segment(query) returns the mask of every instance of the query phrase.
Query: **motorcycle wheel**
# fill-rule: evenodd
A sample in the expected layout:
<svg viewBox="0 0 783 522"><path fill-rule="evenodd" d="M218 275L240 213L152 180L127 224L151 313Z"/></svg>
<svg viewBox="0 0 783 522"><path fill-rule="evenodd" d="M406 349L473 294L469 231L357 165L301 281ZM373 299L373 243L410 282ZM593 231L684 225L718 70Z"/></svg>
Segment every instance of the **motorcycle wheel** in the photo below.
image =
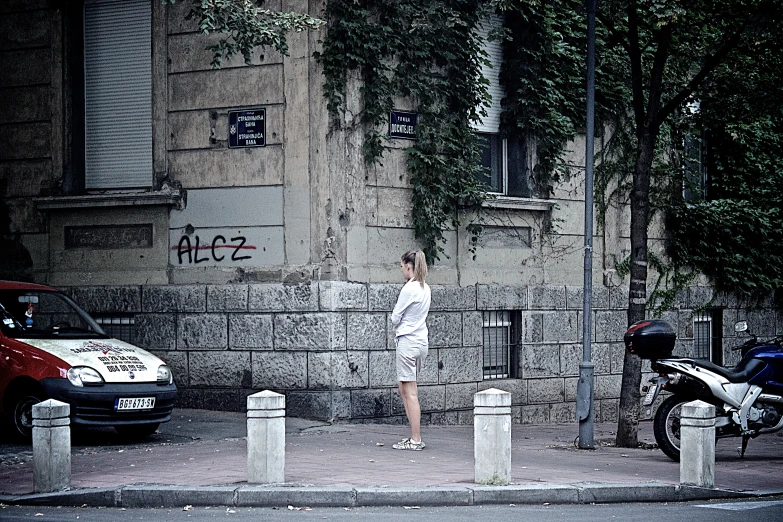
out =
<svg viewBox="0 0 783 522"><path fill-rule="evenodd" d="M672 395L663 402L658 409L655 416L653 426L655 439L660 449L670 458L676 462L680 461L680 427L681 411L682 405L690 401L690 399L686 399L676 395Z"/></svg>

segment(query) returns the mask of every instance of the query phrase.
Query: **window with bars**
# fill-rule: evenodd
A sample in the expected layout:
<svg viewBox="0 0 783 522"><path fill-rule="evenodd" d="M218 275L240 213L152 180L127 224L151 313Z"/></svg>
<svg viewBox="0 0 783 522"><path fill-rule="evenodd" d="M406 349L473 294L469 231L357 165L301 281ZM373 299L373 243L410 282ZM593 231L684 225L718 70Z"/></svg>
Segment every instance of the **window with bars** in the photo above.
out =
<svg viewBox="0 0 783 522"><path fill-rule="evenodd" d="M514 312L508 311L483 311L483 376L484 380L516 377L516 357L517 321Z"/></svg>
<svg viewBox="0 0 783 522"><path fill-rule="evenodd" d="M93 315L94 319L101 327L108 336L117 339L127 342L131 344L135 344L135 318L133 314L104 314L102 315Z"/></svg>
<svg viewBox="0 0 783 522"><path fill-rule="evenodd" d="M716 364L722 365L723 361L722 330L722 315L721 310L708 310L703 312L694 313L693 322L694 342L693 340L694 357L708 360Z"/></svg>

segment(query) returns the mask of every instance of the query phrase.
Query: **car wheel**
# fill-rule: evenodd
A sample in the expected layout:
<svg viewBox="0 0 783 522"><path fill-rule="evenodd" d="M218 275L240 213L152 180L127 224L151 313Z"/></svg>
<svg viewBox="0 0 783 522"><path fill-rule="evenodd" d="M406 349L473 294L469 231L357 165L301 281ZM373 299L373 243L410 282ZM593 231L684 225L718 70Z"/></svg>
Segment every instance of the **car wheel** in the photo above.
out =
<svg viewBox="0 0 783 522"><path fill-rule="evenodd" d="M151 424L125 425L116 425L115 430L122 436L129 439L138 440L142 440L155 433L159 426L159 423L153 423Z"/></svg>
<svg viewBox="0 0 783 522"><path fill-rule="evenodd" d="M20 438L28 442L32 439L33 418L32 413L32 406L47 399L42 390L27 388L16 394L12 402L11 415L11 419L15 434Z"/></svg>

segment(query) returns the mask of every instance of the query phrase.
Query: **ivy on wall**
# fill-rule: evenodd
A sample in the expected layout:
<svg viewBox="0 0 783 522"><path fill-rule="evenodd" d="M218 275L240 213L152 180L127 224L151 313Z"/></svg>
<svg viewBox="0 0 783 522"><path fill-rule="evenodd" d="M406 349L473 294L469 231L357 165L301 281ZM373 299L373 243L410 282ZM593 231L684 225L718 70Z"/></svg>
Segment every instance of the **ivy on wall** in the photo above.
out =
<svg viewBox="0 0 783 522"><path fill-rule="evenodd" d="M568 177L573 167L564 162L568 142L584 131L586 99L586 12L583 0L563 0L559 2L538 2L518 1L510 2L505 13L505 23L509 36L504 43L504 62L500 77L506 93L502 117L502 129L505 134L518 137L536 144L536 162L533 175L539 194L546 195L551 191L552 185ZM627 73L627 68L615 53L600 44L600 37L596 57L596 77L602 88L596 90L595 105L597 128L617 118L617 110L629 93L617 78ZM599 36L606 30L598 26Z"/></svg>
<svg viewBox="0 0 783 522"><path fill-rule="evenodd" d="M419 114L419 140L408 149L407 166L412 178L415 233L432 259L443 252L444 231L457 228L460 207L478 208L488 196L486 187L480 182L479 141L469 125L482 116L476 110L487 97L487 81L480 76L480 68L486 59L474 28L501 7L505 16L505 34L492 36L503 39L504 59L500 77L506 94L502 105L501 135L535 145L536 160L531 181L537 194L547 197L552 186L570 173L563 159L568 141L575 137L583 125L585 101L584 61L585 21L582 0L568 0L561 3L475 0L408 0L377 2L362 0L350 2L330 0L326 8L328 29L319 58L326 78L324 86L330 112L335 115L344 110L348 71L358 71L362 81L363 123L365 127L364 156L368 165L380 161L388 144L385 127L396 96L408 100ZM612 87L597 96L597 121L607 121L616 109L619 99L627 94L620 82L606 81ZM611 79L625 72L624 65L611 54L597 63L597 75ZM466 227L475 239L481 228L481 214Z"/></svg>
<svg viewBox="0 0 783 522"><path fill-rule="evenodd" d="M286 36L287 32L299 32L320 27L324 22L306 14L274 11L261 6L262 2L257 3L250 0L179 0L188 3L191 8L185 18L198 20L199 30L206 34L213 33L220 33L225 36L215 44L207 47L213 54L212 66L217 69L226 61L236 54L241 54L247 64L252 64L252 54L257 48L271 47L285 55L289 54ZM163 4L175 4L178 0L161 0Z"/></svg>
<svg viewBox="0 0 783 522"><path fill-rule="evenodd" d="M418 140L407 148L407 167L412 179L414 231L432 260L443 252L444 232L459 227L460 208L478 208L489 196L480 180L479 140L469 125L482 117L477 109L487 98L487 83L479 73L486 60L474 28L498 8L505 12L504 62L500 77L505 91L500 134L534 145L536 160L532 181L537 193L544 196L574 168L563 161L567 143L582 131L585 101L584 76L585 9L582 0L547 2L523 0L327 0L325 18L329 24L322 52L316 56L323 68L328 109L335 116L344 110L348 71L356 72L361 79L363 148L366 164L378 163L389 145L385 130L392 108L418 111ZM660 303L670 303L678 288L690 283L696 270L711 276L719 289L750 298L767 294L783 286L781 178L783 93L780 2L760 23L749 26L754 38L744 39L734 53L695 94L703 105L696 118L681 111L663 123L655 146L650 201L652 211L667 211L671 262L652 254L647 261L659 273ZM607 3L599 11L596 40L596 130L604 149L597 151L596 184L599 226L613 197L622 200L631 192L629 181L638 153L631 108L630 63L623 43L625 11ZM226 36L212 47L215 68L234 54L241 53L249 64L255 48L270 46L286 54L286 32L317 28L324 22L303 14L273 12L249 0L188 0L203 33L220 32ZM701 132L712 137L704 143L711 182L709 198L699 202L684 202L682 196L683 138ZM681 80L695 63L686 52L667 71L667 86ZM466 227L475 238L481 229L481 213ZM699 15L701 6L682 8L682 14ZM394 100L405 100L411 107L394 107ZM723 29L704 26L719 36Z"/></svg>
<svg viewBox="0 0 783 522"><path fill-rule="evenodd" d="M369 0L346 1L329 0L325 14L329 24L322 51L317 57L323 67L328 108L335 115L344 110L348 71L358 71L363 82L361 89L363 108L361 120L364 125L364 157L367 164L379 163L388 145L385 128L396 97L406 99L418 114L417 141L407 149L407 166L413 189L413 218L416 237L423 242L426 255L433 260L443 253L444 232L459 227L460 208L478 208L487 197L486 187L480 182L479 141L469 125L481 116L476 110L487 97L487 82L480 76L480 66L485 59L474 29L479 22L489 17L493 3L485 0L405 0L380 2ZM480 218L465 225L474 238L481 230Z"/></svg>

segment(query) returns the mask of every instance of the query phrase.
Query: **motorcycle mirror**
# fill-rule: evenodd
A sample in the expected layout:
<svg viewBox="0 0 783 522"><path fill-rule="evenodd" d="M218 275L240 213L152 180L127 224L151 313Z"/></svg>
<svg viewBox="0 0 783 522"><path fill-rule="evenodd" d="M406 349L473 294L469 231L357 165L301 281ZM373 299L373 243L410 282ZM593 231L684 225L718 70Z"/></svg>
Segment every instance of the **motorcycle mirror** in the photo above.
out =
<svg viewBox="0 0 783 522"><path fill-rule="evenodd" d="M744 332L748 330L748 326L747 321L743 320L744 321L739 321L735 323L734 328L735 332L739 333L740 332Z"/></svg>

